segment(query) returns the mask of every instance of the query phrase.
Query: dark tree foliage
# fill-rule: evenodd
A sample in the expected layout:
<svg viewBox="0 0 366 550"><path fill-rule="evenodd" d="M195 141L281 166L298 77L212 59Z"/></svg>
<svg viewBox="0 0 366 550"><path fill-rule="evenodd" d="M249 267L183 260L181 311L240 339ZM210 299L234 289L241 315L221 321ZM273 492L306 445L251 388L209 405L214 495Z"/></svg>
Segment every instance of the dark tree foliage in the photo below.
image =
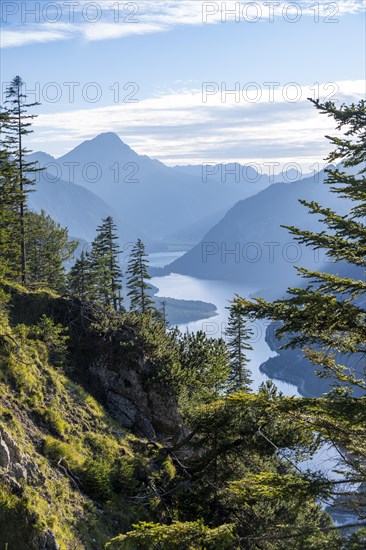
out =
<svg viewBox="0 0 366 550"><path fill-rule="evenodd" d="M28 284L31 286L44 286L59 292L65 292L67 284L66 279L65 262L71 260L77 245L77 241L70 241L67 229L62 227L43 211L39 214L29 211L25 218Z"/></svg>
<svg viewBox="0 0 366 550"><path fill-rule="evenodd" d="M83 250L80 256L72 267L68 275L68 289L70 294L79 298L82 300L90 300L92 293L92 286L91 265L88 252Z"/></svg>
<svg viewBox="0 0 366 550"><path fill-rule="evenodd" d="M323 369L323 374L334 378L339 392L352 391L353 386L364 392L366 388L366 332L364 299L366 291L365 278L356 279L319 271L311 271L300 266L298 270L307 284L304 288L288 288L289 298L269 302L259 298L253 301L238 299L243 312L253 318L269 318L283 323L277 332L278 337L285 335L291 337L285 347L305 347L307 356L317 365ZM342 136L328 138L335 148L328 158L329 161L343 161L335 168L329 169L326 183L341 200L348 199L352 205L347 215L341 216L331 209L314 202L299 201L313 214L320 218L325 227L321 232L306 231L295 227L287 227L301 244L317 249L322 249L334 263L343 262L362 268L366 266L366 176L366 104L364 100L350 106L344 105L338 108L331 102L322 104L318 101L312 101L320 113L333 117ZM337 364L335 352L354 355L356 368Z"/></svg>
<svg viewBox="0 0 366 550"><path fill-rule="evenodd" d="M222 339L210 338L202 331L194 333L188 332L178 337L179 341L181 373L184 384L184 390L182 393L182 404L187 412L193 407L203 403L210 403L215 400L226 394L228 390L228 379L231 367L229 352L225 343Z"/></svg>
<svg viewBox="0 0 366 550"><path fill-rule="evenodd" d="M319 375L332 377L335 387L326 400L295 400L279 403L278 415L287 415L295 422L308 424L339 452L339 469L345 477L330 491L360 518L365 518L366 502L364 490L366 479L366 437L365 428L366 410L364 393L366 389L366 331L364 302L366 287L364 278L357 279L332 273L296 268L308 283L305 287L288 289L289 297L271 302L259 298L251 301L240 298L236 301L244 313L253 319L266 318L282 322L277 334L280 338L287 334L288 340L284 347L305 347L305 354L321 369ZM341 160L342 164L328 170L328 179L326 183L341 199L348 199L351 205L347 215L341 216L331 209L314 202L301 201L309 210L310 214L319 215L325 226L324 230L317 233L293 227L287 228L302 244L317 249L323 249L336 266L339 261L363 269L366 264L366 228L365 224L366 204L366 105L364 100L349 106L343 105L338 108L331 101L323 104L315 100L314 105L321 113L333 117L342 136L328 138L335 148L327 159L331 161ZM364 396L358 399L347 397L356 389ZM344 364L339 364L338 356L344 358ZM354 484L347 488L350 479Z"/></svg>
<svg viewBox="0 0 366 550"><path fill-rule="evenodd" d="M127 280L128 296L130 300L130 307L131 311L136 311L144 314L154 310L154 303L149 293L151 286L146 282L151 279L148 270L148 263L147 256L143 242L139 238L131 251L127 269Z"/></svg>
<svg viewBox="0 0 366 550"><path fill-rule="evenodd" d="M27 96L23 93L24 81L17 75L6 90L5 115L4 128L5 142L7 149L11 154L16 168L16 178L20 189L19 196L20 236L21 283L27 284L26 235L26 224L25 219L27 207L26 200L26 195L30 187L34 185L34 179L32 179L32 173L39 171L35 164L27 161L26 156L30 151L24 147L24 138L34 131L31 128L31 122L36 115L28 115L28 109L40 104L38 103L26 103Z"/></svg>
<svg viewBox="0 0 366 550"><path fill-rule="evenodd" d="M93 291L93 298L108 306L112 306L117 312L121 307L122 299L121 294L122 286L121 282L122 278L122 272L119 261L120 254L118 241L117 228L110 216L103 220L101 225L97 229L97 235L92 244L90 259L91 275Z"/></svg>
<svg viewBox="0 0 366 550"><path fill-rule="evenodd" d="M5 147L2 140L0 152L0 273L1 277L8 277L16 280L20 278L20 245L21 239L20 228L19 207L21 194L17 176L17 170L15 162L11 157L9 152ZM0 122L2 131L5 116L1 115Z"/></svg>
<svg viewBox="0 0 366 550"><path fill-rule="evenodd" d="M245 367L249 361L245 353L253 349L249 342L253 332L247 327L247 323L244 315L240 307L234 301L229 308L230 312L228 320L228 325L226 331L227 344L230 351L231 369L229 376L229 383L232 391L236 391L249 388L251 382L250 375L250 370Z"/></svg>

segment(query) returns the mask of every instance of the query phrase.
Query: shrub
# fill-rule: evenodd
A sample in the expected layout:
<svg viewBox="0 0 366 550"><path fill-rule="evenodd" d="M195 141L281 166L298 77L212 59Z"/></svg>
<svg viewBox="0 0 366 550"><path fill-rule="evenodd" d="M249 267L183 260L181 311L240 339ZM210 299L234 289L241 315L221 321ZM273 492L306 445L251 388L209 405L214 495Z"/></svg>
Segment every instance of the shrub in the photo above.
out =
<svg viewBox="0 0 366 550"><path fill-rule="evenodd" d="M31 335L34 339L38 339L45 343L49 356L49 361L56 366L63 364L67 358L67 344L69 337L66 333L67 330L60 324L55 324L53 320L45 315L43 315L38 323L33 327Z"/></svg>
<svg viewBox="0 0 366 550"><path fill-rule="evenodd" d="M128 549L135 550L152 549L169 550L173 549L182 550L204 549L209 550L224 550L229 548L234 550L236 548L232 525L223 525L212 529L204 525L203 521L199 520L194 522L183 522L175 521L170 525L165 525L142 522L133 526L135 530L119 536L111 540L105 547L109 550L115 550Z"/></svg>
<svg viewBox="0 0 366 550"><path fill-rule="evenodd" d="M110 500L113 495L113 490L111 480L111 466L106 460L98 460L88 459L85 463L83 468L82 477L84 487L88 495L92 498L98 501L103 502Z"/></svg>

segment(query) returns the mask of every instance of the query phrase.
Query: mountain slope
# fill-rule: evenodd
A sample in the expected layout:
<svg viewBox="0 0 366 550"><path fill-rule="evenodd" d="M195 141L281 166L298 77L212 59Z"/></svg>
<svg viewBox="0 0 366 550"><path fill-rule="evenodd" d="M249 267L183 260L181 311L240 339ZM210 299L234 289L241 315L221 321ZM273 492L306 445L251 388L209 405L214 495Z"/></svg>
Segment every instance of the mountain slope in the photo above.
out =
<svg viewBox="0 0 366 550"><path fill-rule="evenodd" d="M311 176L311 174L302 174L301 169L289 168L283 173L269 175L261 170L260 165L255 166L260 170L256 170L250 163L245 165L237 163L218 163L214 165L209 164L205 165L177 165L173 167L180 172L196 176L202 178L206 177L210 180L215 179L224 182L226 182L232 186L240 186L245 194L242 198L255 194L272 184L284 181L289 182L294 182ZM267 165L267 170L270 171L270 165Z"/></svg>
<svg viewBox="0 0 366 550"><path fill-rule="evenodd" d="M319 222L307 213L307 209L297 202L301 198L318 201L322 204L333 207L341 213L347 209L347 202L338 200L323 183L326 174L322 172L315 177L309 178L290 184L284 183L274 184L256 195L239 202L206 234L199 244L165 268L165 272L174 272L203 278L240 281L255 288L270 287L284 291L287 285L296 279L295 265L317 266L327 260L310 250L296 243L285 229L280 225L294 225L309 229L319 228Z"/></svg>
<svg viewBox="0 0 366 550"><path fill-rule="evenodd" d="M36 184L29 195L28 200L31 209L39 212L43 209L56 221L69 229L69 234L90 242L95 236L96 227L100 225L101 219L109 216L113 217L119 230L122 243L134 242L139 235L138 231L121 220L115 210L93 192L78 184L64 181L52 173L52 166L49 166L49 171L40 172L36 174ZM49 155L35 153L29 156L30 161L37 161L40 167L52 161Z"/></svg>

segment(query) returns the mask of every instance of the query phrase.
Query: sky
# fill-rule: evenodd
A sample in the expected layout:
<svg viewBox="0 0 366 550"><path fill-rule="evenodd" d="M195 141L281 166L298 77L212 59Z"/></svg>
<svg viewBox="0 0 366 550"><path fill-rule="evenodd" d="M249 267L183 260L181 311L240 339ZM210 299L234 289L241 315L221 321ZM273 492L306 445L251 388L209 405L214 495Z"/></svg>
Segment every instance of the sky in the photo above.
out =
<svg viewBox="0 0 366 550"><path fill-rule="evenodd" d="M274 2L203 2L196 0L141 0L134 2L107 0L14 1L1 0L1 68L2 93L15 74L23 78L29 101L37 100L42 104L35 108L34 134L28 138L29 148L60 156L83 141L103 132L114 131L138 153L148 155L170 165L209 162L235 162L260 164L266 172L270 164L276 173L293 162L307 171L317 164L322 167L330 147L323 135L334 131L331 120L319 114L307 97L350 103L365 97L365 0Z"/></svg>

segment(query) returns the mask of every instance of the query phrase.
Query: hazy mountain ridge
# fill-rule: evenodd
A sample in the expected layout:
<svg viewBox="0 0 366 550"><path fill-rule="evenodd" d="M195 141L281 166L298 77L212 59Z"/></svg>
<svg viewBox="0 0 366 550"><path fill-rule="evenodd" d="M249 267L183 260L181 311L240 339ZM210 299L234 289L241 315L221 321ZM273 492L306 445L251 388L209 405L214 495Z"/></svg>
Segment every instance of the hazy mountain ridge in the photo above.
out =
<svg viewBox="0 0 366 550"><path fill-rule="evenodd" d="M48 172L56 178L82 186L97 196L113 209L117 218L128 227L135 228L136 234L147 236L147 242L159 241L163 243L182 239L197 243L208 228L207 221L232 207L238 200L255 193L270 183L268 177L260 176L252 169L248 182L242 176L240 182L235 182L235 176L228 175L224 181L208 175L206 182L199 171L201 167L192 174L165 165L144 155L139 155L120 139L116 134L109 132L97 136L80 144L71 151L56 159L43 152L31 154L31 160L38 160L42 166L49 163Z"/></svg>
<svg viewBox="0 0 366 550"><path fill-rule="evenodd" d="M70 234L90 242L94 238L96 228L100 223L102 219L108 216L113 216L121 234L126 241L135 239L137 231L130 228L120 219L114 209L96 195L82 186L77 184L57 179L53 180L53 176L47 172L41 172L36 175L37 181L33 192L29 194L29 204L30 208L38 212L43 209L54 219L63 226L68 228Z"/></svg>
<svg viewBox="0 0 366 550"><path fill-rule="evenodd" d="M347 201L340 201L323 183L326 176L324 171L315 176L292 183L276 183L256 195L238 202L203 238L200 243L165 268L165 273L174 272L206 279L232 280L265 288L269 287L278 289L279 294L285 291L287 285L296 280L296 272L293 265L305 265L309 267L318 267L327 260L309 249L296 243L286 229L281 225L292 225L311 230L321 227L319 221L313 216L309 216L307 209L299 203L299 199L314 200L331 207L342 213L347 210Z"/></svg>

